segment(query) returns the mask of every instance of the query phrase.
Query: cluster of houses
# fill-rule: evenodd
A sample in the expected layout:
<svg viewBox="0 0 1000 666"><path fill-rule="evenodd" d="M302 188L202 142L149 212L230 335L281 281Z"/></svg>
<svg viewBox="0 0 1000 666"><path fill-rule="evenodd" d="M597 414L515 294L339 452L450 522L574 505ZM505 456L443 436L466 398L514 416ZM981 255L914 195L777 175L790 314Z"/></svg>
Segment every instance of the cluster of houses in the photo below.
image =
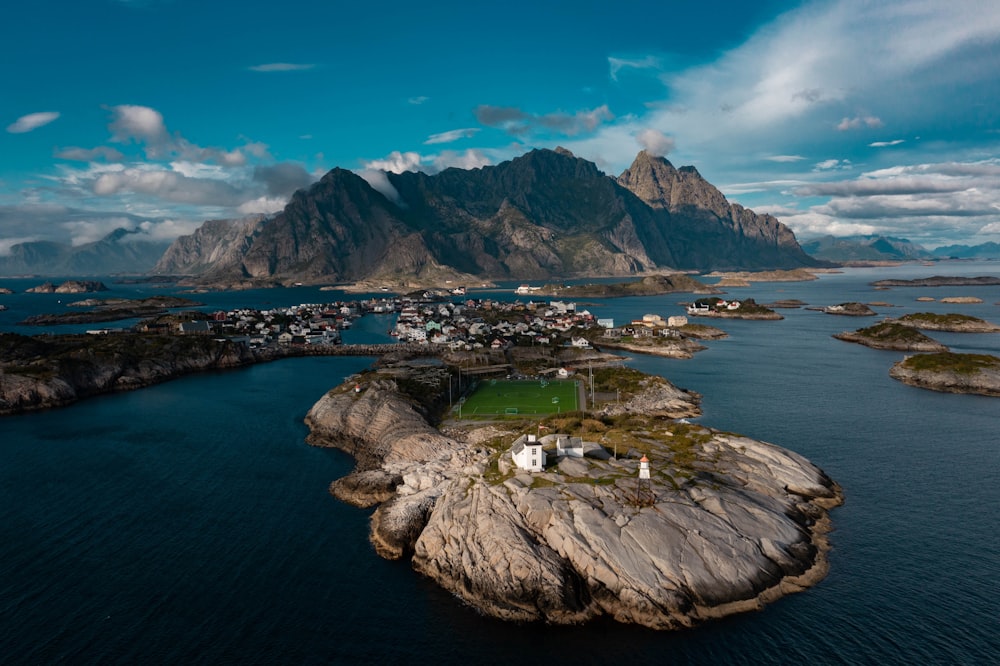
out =
<svg viewBox="0 0 1000 666"><path fill-rule="evenodd" d="M732 311L741 308L741 302L736 300L731 301L727 301L723 299L719 299L712 303L698 300L687 307L688 314L695 315L702 315L707 313L711 310L719 311L724 310Z"/></svg>
<svg viewBox="0 0 1000 666"><path fill-rule="evenodd" d="M623 337L632 337L636 338L653 337L679 338L683 335L678 329L688 324L688 318L682 315L671 316L666 319L656 314L645 314L641 319L633 320L627 325L622 327L606 327L603 336L609 339L617 339Z"/></svg>
<svg viewBox="0 0 1000 666"><path fill-rule="evenodd" d="M594 316L586 310L578 310L575 303L556 301L546 303L513 303L471 299L461 303L442 302L407 305L401 308L393 334L403 341L442 345L455 349L504 348L519 337L539 345L554 344L557 338L576 328L592 328L596 322ZM589 341L580 336L571 336L571 346L590 347ZM613 326L611 319L601 321Z"/></svg>
<svg viewBox="0 0 1000 666"><path fill-rule="evenodd" d="M252 347L273 344L340 344L340 330L351 326L352 320L360 316L361 312L357 304L306 304L269 310L257 310L246 308L208 313L205 319L180 322L176 327L179 334L216 335L244 342Z"/></svg>

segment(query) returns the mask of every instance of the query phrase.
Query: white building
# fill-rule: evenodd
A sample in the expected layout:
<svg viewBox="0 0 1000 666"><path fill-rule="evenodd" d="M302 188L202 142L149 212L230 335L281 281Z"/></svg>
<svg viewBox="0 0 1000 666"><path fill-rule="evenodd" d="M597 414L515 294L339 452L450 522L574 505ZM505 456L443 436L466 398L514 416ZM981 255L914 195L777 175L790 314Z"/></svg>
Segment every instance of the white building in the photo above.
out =
<svg viewBox="0 0 1000 666"><path fill-rule="evenodd" d="M542 443L537 440L535 435L528 434L520 436L514 443L511 449L512 458L515 464L519 469L531 472L542 472L546 463L546 454L542 447Z"/></svg>
<svg viewBox="0 0 1000 666"><path fill-rule="evenodd" d="M563 456L567 457L580 458L584 458L584 450L582 438L562 435L558 435L556 441L556 455L561 457Z"/></svg>

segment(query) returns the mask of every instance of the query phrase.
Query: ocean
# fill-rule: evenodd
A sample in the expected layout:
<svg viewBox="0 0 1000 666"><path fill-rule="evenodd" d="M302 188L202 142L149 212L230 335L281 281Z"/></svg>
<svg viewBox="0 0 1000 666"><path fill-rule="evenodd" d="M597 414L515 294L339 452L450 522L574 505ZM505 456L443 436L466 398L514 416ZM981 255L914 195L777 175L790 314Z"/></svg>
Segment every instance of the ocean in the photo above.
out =
<svg viewBox="0 0 1000 666"><path fill-rule="evenodd" d="M408 563L382 561L367 542L369 512L342 504L329 495L327 485L353 467L348 455L307 446L303 415L324 392L370 364L369 358L296 358L239 370L193 375L135 392L92 398L67 408L0 419L0 653L5 664L131 664L550 663L613 664L628 661L687 664L979 664L1000 662L1000 518L1000 399L912 389L888 377L888 368L904 355L837 341L831 335L912 311L963 312L1000 324L1000 287L872 288L872 280L950 275L1000 275L1000 265L987 261L868 269L848 269L813 282L758 284L728 291L734 298L801 299L810 306L881 301L876 318L839 317L805 309L781 310L784 321L706 321L730 333L687 361L635 355L626 363L704 395L702 424L768 441L805 455L842 485L847 502L832 512L830 574L819 585L754 612L724 619L689 631L665 633L603 621L580 627L508 624L480 616L411 570ZM334 300L337 293L299 288L196 295L208 308L262 307ZM683 295L613 299L578 299L580 306L620 323L647 313L680 314ZM66 296L19 294L1 296L0 331L38 332L15 324L27 314L56 311ZM1000 335L929 333L958 351L1000 354ZM385 341L392 316L368 316L345 333L345 342ZM110 283L114 297L173 292L168 289ZM979 296L981 304L942 305L940 297ZM42 280L0 280L20 292ZM514 299L508 288L489 295Z"/></svg>

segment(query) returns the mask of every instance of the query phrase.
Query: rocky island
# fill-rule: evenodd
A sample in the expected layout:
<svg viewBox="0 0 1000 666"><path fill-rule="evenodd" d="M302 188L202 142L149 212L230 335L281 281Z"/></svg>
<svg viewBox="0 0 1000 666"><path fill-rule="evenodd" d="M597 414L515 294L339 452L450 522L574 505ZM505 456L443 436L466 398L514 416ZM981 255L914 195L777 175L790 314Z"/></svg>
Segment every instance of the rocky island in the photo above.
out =
<svg viewBox="0 0 1000 666"><path fill-rule="evenodd" d="M449 367L411 367L395 365L356 377L325 394L306 415L312 445L338 447L356 458L356 470L330 486L336 496L357 506L375 506L369 536L379 555L392 559L409 557L413 567L483 614L506 620L574 624L604 616L657 629L685 628L713 618L755 609L786 594L805 589L825 577L829 509L842 501L841 489L819 469L795 453L745 437L673 420L699 414L698 396L679 389L662 379L619 368L594 377L602 394L615 385L619 399L589 406L588 412L548 416L541 421L438 421L436 414L445 412L453 375ZM517 441L548 450L538 471L525 471L512 459L511 446ZM648 465L648 480L640 484L638 470Z"/></svg>
<svg viewBox="0 0 1000 666"><path fill-rule="evenodd" d="M877 314L869 307L863 303L853 302L848 302L824 307L820 310L826 314L846 316L874 316Z"/></svg>
<svg viewBox="0 0 1000 666"><path fill-rule="evenodd" d="M244 346L203 336L187 336L118 334L106 335L23 336L16 334L0 334L0 415L63 406L92 395L140 388L195 371L236 367L263 360Z"/></svg>
<svg viewBox="0 0 1000 666"><path fill-rule="evenodd" d="M824 269L807 270L803 269L793 269L789 270L751 271L717 271L709 273L707 277L718 277L719 279L715 286L720 287L747 287L756 282L792 282L817 280L818 276L814 273Z"/></svg>
<svg viewBox="0 0 1000 666"><path fill-rule="evenodd" d="M193 307L202 305L202 303L187 299L168 296L155 296L143 299L89 299L68 304L69 307L86 308L91 309L82 311L35 315L27 318L18 324L23 325L50 325L92 323L115 321L133 318L149 317L166 313L170 308Z"/></svg>
<svg viewBox="0 0 1000 666"><path fill-rule="evenodd" d="M843 341L851 342L877 349L900 351L923 352L939 352L948 351L947 347L909 326L904 325L898 321L889 320L852 332L841 332L832 336Z"/></svg>
<svg viewBox="0 0 1000 666"><path fill-rule="evenodd" d="M716 297L705 299L699 299L687 308L687 314L691 316L733 319L762 320L778 320L785 319L782 315L763 305L757 304L754 299L750 298L739 301L729 301Z"/></svg>
<svg viewBox="0 0 1000 666"><path fill-rule="evenodd" d="M890 376L904 383L921 388L950 393L964 393L1000 397L1000 359L995 356L983 354L959 354L947 352L932 354L922 354L910 356L894 364L889 372Z"/></svg>
<svg viewBox="0 0 1000 666"><path fill-rule="evenodd" d="M64 282L59 285L47 282L32 288L27 289L25 293L47 293L70 294L98 292L103 291L107 291L107 287L100 281L92 281L86 280L82 281L73 280Z"/></svg>
<svg viewBox="0 0 1000 666"><path fill-rule="evenodd" d="M571 285L546 284L533 293L540 295L555 296L560 298L644 296L672 293L719 294L720 290L707 285L688 275L681 273L645 276L639 280L602 284L598 283Z"/></svg>
<svg viewBox="0 0 1000 666"><path fill-rule="evenodd" d="M924 312L904 315L896 320L899 324L914 328L926 330L969 333L987 333L1000 332L1000 326L972 316L956 313L940 314Z"/></svg>
<svg viewBox="0 0 1000 666"><path fill-rule="evenodd" d="M981 286L1000 285L1000 278L993 276L962 277L954 276L934 276L926 278L921 278L909 280L905 279L885 279L872 282L872 286L879 287L892 287L897 286L904 287L915 286L926 287L949 286Z"/></svg>

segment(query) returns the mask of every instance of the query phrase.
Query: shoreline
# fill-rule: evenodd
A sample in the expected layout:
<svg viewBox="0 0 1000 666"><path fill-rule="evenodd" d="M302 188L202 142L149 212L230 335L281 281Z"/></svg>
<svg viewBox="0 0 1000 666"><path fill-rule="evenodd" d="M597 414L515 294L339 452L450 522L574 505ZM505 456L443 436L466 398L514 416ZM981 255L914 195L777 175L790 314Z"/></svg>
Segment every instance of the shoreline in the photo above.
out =
<svg viewBox="0 0 1000 666"><path fill-rule="evenodd" d="M736 613L756 610L784 595L809 588L824 578L829 568L829 510L843 502L843 489L804 458L774 445L670 420L692 412L681 391L662 381L650 396L627 399L624 417L646 423L629 427L674 433L649 451L657 462L653 507L629 507L638 453L612 460L560 458L540 474L516 471L504 447L516 433L505 423L466 424L461 428L431 425L395 387L395 381L365 377L359 393L341 384L322 397L306 415L310 445L336 447L355 457L356 469L330 485L335 496L357 506L374 506L369 537L378 554L389 559L411 558L413 567L483 614L505 620L576 624L604 615L656 629L679 629ZM750 506L773 507L757 518L735 513L747 495L757 497ZM689 440L689 453L668 465L670 447ZM608 529L621 532L622 539L608 543L598 536ZM711 506L730 506L724 513L737 523L721 522ZM639 582L656 571L672 583ZM689 531L688 539L673 540L679 525ZM541 568L519 573L528 558ZM759 541L759 545L746 551L732 544Z"/></svg>

